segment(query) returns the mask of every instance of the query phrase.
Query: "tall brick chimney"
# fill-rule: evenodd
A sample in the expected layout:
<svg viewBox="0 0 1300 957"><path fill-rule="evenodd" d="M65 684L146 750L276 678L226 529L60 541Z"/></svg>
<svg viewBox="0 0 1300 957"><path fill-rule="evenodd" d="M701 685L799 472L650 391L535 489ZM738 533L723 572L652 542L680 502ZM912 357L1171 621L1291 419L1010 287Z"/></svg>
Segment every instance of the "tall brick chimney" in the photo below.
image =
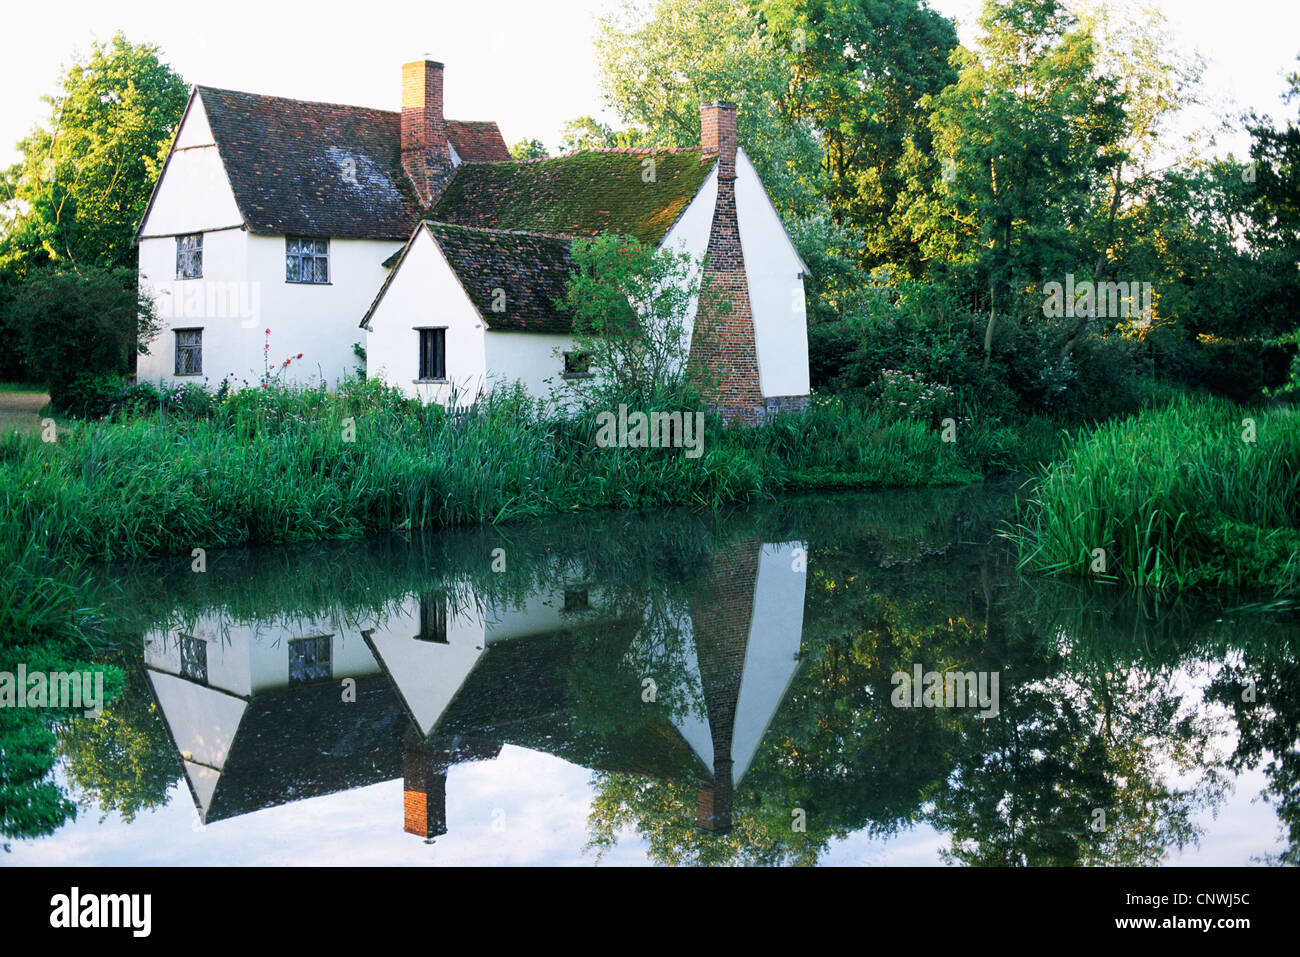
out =
<svg viewBox="0 0 1300 957"><path fill-rule="evenodd" d="M697 314L691 349L691 362L707 369L709 381L704 398L725 418L751 423L762 421L765 410L759 379L753 317L738 223L735 190L737 146L737 106L730 102L714 102L701 104L702 153L718 155L718 191L707 250L708 258L705 279L713 298L730 303L729 310L710 308L703 302Z"/></svg>
<svg viewBox="0 0 1300 957"><path fill-rule="evenodd" d="M719 173L720 177L729 177L734 180L736 168L737 136L737 107L735 103L727 102L713 102L701 104L701 147L704 152L718 153L720 162Z"/></svg>
<svg viewBox="0 0 1300 957"><path fill-rule="evenodd" d="M453 172L448 135L444 115L444 65L437 61L423 60L403 64L402 71L401 151L402 164L422 204L431 206L441 194Z"/></svg>
<svg viewBox="0 0 1300 957"><path fill-rule="evenodd" d="M408 728L404 738L403 775L403 831L423 838L430 844L437 837L447 833L446 806L446 775L450 762L446 748L424 741L413 728Z"/></svg>
<svg viewBox="0 0 1300 957"><path fill-rule="evenodd" d="M705 710L713 747L713 778L700 781L697 792L697 827L713 834L726 834L732 827L734 789L732 752L740 689L754 613L754 599L762 542L742 542L715 554L712 569L698 582L689 604Z"/></svg>

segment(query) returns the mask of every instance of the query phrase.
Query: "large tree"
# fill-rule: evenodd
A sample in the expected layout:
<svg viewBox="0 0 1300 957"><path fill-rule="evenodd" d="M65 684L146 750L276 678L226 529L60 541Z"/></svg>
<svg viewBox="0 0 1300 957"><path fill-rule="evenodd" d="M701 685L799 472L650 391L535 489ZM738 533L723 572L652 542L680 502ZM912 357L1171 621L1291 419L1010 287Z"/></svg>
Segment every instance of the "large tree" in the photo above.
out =
<svg viewBox="0 0 1300 957"><path fill-rule="evenodd" d="M134 234L187 99L187 87L181 77L161 60L158 46L130 43L120 32L107 43L95 43L89 56L65 69L58 92L46 98L50 117L18 144L22 158L0 178L0 201L13 216L0 239L0 270L20 276L49 261L110 267L135 266Z"/></svg>
<svg viewBox="0 0 1300 957"><path fill-rule="evenodd" d="M789 121L807 123L819 137L827 200L836 222L849 224L862 232L866 267L917 260L915 243L898 222L895 209L904 184L900 161L908 141L927 151L930 143L924 99L941 91L958 77L948 58L958 44L954 23L917 0L765 0L760 6L774 43L788 51L790 75L777 105Z"/></svg>

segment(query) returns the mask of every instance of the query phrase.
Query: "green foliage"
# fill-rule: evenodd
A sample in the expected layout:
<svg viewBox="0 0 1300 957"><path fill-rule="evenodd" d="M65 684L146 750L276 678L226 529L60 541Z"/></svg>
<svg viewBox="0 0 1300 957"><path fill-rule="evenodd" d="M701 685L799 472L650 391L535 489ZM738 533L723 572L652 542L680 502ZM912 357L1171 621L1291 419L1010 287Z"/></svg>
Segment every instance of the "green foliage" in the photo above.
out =
<svg viewBox="0 0 1300 957"><path fill-rule="evenodd" d="M19 201L22 211L0 238L0 272L21 277L47 261L106 267L135 267L133 238L187 100L188 88L182 79L160 60L158 46L131 43L119 32L107 43L95 42L89 55L63 71L58 92L48 99L50 119L17 145L23 158L3 174L0 198Z"/></svg>
<svg viewBox="0 0 1300 957"><path fill-rule="evenodd" d="M512 159L517 160L545 159L550 155L542 141L535 139L521 139L509 147L509 153Z"/></svg>
<svg viewBox="0 0 1300 957"><path fill-rule="evenodd" d="M803 124L820 131L820 165L826 203L837 222L853 224L863 240L862 265L867 269L886 264L909 264L913 270L920 268L917 245L905 228L898 203L906 174L900 162L908 145L925 153L929 149L928 110L918 107L958 78L948 59L957 45L956 27L949 19L915 0L867 0L850 4L834 0L766 0L758 5L773 44L786 52L789 74L778 101L786 123L796 129Z"/></svg>
<svg viewBox="0 0 1300 957"><path fill-rule="evenodd" d="M743 0L656 0L649 13L631 1L599 22L596 44L601 81L607 99L624 121L643 133L646 144L662 147L695 147L700 143L699 104L719 100L737 102L740 143L755 164L779 211L801 215L820 209L818 151L811 125L783 117L781 106L789 89L789 55L765 33L759 13Z"/></svg>
<svg viewBox="0 0 1300 957"><path fill-rule="evenodd" d="M139 291L133 269L81 266L72 268L49 267L32 272L18 291L11 309L12 322L19 331L19 340L30 374L48 384L53 402L60 407L72 399L73 382L79 375L124 374L130 371L132 354L147 351L147 344L160 328L151 299Z"/></svg>
<svg viewBox="0 0 1300 957"><path fill-rule="evenodd" d="M582 116L567 122L561 132L560 153L566 153L587 150L641 148L654 145L641 131L633 130L617 131L607 124L600 122L591 116Z"/></svg>
<svg viewBox="0 0 1300 957"><path fill-rule="evenodd" d="M1022 566L1053 573L1121 580L1138 587L1181 590L1199 587L1244 587L1294 595L1300 587L1300 480L1300 419L1290 411L1253 411L1221 400L1179 398L1167 405L1102 425L1073 439L1028 500L1021 523L1008 533L1019 549ZM1105 549L1105 569L1096 563L1095 549Z"/></svg>
<svg viewBox="0 0 1300 957"><path fill-rule="evenodd" d="M667 249L659 250L627 237L604 235L591 239L576 239L571 248L574 268L566 288L565 305L573 320L574 349L588 357L594 375L569 379L565 384L609 408L633 395L643 400L658 395L674 395L686 386L693 370L687 368L691 327L688 321L691 304L697 300L703 309L717 303L704 285L701 264L688 254Z"/></svg>

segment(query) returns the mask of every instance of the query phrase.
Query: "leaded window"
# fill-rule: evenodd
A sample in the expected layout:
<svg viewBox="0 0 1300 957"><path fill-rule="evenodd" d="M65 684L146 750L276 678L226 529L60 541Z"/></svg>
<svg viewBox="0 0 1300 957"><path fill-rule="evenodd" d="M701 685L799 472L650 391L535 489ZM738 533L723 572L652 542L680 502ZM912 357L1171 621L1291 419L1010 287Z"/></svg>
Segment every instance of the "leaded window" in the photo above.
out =
<svg viewBox="0 0 1300 957"><path fill-rule="evenodd" d="M175 376L192 376L202 374L202 330L198 329L175 330Z"/></svg>
<svg viewBox="0 0 1300 957"><path fill-rule="evenodd" d="M201 639L182 634L179 638L180 664L180 677L200 684L207 685L208 679L207 643Z"/></svg>
<svg viewBox="0 0 1300 957"><path fill-rule="evenodd" d="M292 283L329 283L329 243L327 239L316 239L297 237L286 237L286 281Z"/></svg>
<svg viewBox="0 0 1300 957"><path fill-rule="evenodd" d="M332 636L312 637L289 640L289 680L291 685L332 679Z"/></svg>
<svg viewBox="0 0 1300 957"><path fill-rule="evenodd" d="M202 278L203 234L176 236L176 279L193 279Z"/></svg>

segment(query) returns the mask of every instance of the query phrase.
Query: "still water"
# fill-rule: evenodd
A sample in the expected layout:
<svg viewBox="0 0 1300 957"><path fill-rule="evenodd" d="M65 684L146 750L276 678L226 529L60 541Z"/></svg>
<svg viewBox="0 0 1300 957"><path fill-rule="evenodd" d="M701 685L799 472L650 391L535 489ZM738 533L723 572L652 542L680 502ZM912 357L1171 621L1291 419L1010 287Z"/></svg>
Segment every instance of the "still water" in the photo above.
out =
<svg viewBox="0 0 1300 957"><path fill-rule="evenodd" d="M1021 576L996 530L1012 511L1013 487L860 493L800 499L706 515L681 511L568 516L543 523L435 536L209 553L202 573L185 559L101 569L126 685L100 718L58 722L54 783L79 810L41 837L9 840L1 864L990 864L995 865L1244 864L1294 858L1300 830L1300 641L1296 615L1242 596L1175 602Z"/></svg>

